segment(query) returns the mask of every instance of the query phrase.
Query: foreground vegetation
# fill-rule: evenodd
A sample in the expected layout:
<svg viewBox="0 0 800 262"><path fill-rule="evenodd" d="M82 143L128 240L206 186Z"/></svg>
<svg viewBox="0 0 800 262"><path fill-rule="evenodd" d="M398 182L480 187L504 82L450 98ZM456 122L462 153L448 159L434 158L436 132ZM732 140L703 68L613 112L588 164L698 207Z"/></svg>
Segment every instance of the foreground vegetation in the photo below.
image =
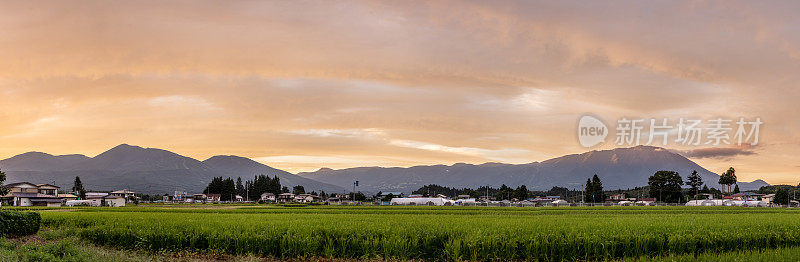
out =
<svg viewBox="0 0 800 262"><path fill-rule="evenodd" d="M123 208L86 208L71 212L41 212L44 227L62 231L94 244L124 249L163 252L189 252L285 258L351 258L471 260L609 260L629 258L678 258L724 255L724 252L757 252L785 248L800 247L800 210L783 209L719 207L713 208L691 207L504 208L414 207L250 207L219 209L144 207Z"/></svg>

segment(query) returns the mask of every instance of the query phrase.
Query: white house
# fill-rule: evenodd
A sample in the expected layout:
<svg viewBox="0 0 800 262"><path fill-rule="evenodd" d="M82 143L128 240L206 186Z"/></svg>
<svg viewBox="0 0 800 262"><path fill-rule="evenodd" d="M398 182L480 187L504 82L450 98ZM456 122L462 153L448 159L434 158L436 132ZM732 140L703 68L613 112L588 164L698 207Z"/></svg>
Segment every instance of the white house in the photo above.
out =
<svg viewBox="0 0 800 262"><path fill-rule="evenodd" d="M135 198L135 192L125 189L124 190L120 190L114 191L111 192L110 195L117 196L121 196L126 199L129 203L133 201Z"/></svg>
<svg viewBox="0 0 800 262"><path fill-rule="evenodd" d="M317 202L321 201L321 199L319 196L308 194L299 194L294 197L294 202L304 203Z"/></svg>
<svg viewBox="0 0 800 262"><path fill-rule="evenodd" d="M103 196L99 195L87 196L87 200L90 206L102 206L117 207L121 207L125 206L126 202L125 198L121 196L107 195Z"/></svg>
<svg viewBox="0 0 800 262"><path fill-rule="evenodd" d="M263 193L262 193L260 197L260 201L273 202L277 201L276 200L276 198L275 194L267 192Z"/></svg>
<svg viewBox="0 0 800 262"><path fill-rule="evenodd" d="M63 200L57 196L58 186L47 184L40 184L38 185L26 182L22 182L18 183L14 183L4 186L9 189L8 193L0 198L5 203L14 206L40 206L57 207L61 206Z"/></svg>

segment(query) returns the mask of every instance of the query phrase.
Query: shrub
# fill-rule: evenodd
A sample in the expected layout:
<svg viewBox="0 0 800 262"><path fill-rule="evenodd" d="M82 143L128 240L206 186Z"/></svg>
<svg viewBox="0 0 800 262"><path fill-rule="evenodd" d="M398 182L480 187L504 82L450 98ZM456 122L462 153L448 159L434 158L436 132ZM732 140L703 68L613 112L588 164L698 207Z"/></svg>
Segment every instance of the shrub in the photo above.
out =
<svg viewBox="0 0 800 262"><path fill-rule="evenodd" d="M38 213L34 212L0 211L0 235L5 236L11 235L12 236L20 236L36 234L40 227L41 217Z"/></svg>

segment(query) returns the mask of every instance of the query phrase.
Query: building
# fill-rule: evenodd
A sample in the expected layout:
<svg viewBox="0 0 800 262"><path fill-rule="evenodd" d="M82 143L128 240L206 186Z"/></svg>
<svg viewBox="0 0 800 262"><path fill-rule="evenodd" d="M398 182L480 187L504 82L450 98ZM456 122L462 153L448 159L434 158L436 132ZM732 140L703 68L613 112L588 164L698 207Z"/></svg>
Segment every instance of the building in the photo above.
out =
<svg viewBox="0 0 800 262"><path fill-rule="evenodd" d="M295 195L291 193L282 193L277 196L277 202L285 203L294 201L294 199Z"/></svg>
<svg viewBox="0 0 800 262"><path fill-rule="evenodd" d="M276 197L275 194L267 192L260 195L260 201L270 202L274 202L276 201Z"/></svg>
<svg viewBox="0 0 800 262"><path fill-rule="evenodd" d="M22 182L18 183L14 183L4 186L9 189L8 194L4 195L0 199L4 204L14 206L39 206L58 207L62 205L63 200L57 196L59 187L57 186L46 184L40 184L38 185L26 182Z"/></svg>
<svg viewBox="0 0 800 262"><path fill-rule="evenodd" d="M321 198L319 196L308 194L299 194L294 197L294 202L304 203L319 202L321 201Z"/></svg>
<svg viewBox="0 0 800 262"><path fill-rule="evenodd" d="M133 202L135 198L135 193L126 189L122 190L113 191L109 194L115 196L121 196L126 199L126 200L129 203Z"/></svg>
<svg viewBox="0 0 800 262"><path fill-rule="evenodd" d="M760 197L764 195L756 193L750 192L741 192L743 193L738 193L730 196L736 201L758 201L759 196Z"/></svg>
<svg viewBox="0 0 800 262"><path fill-rule="evenodd" d="M114 207L123 207L127 204L127 200L126 198L122 196L109 195L104 197L105 206Z"/></svg>
<svg viewBox="0 0 800 262"><path fill-rule="evenodd" d="M68 201L77 200L79 199L79 197L73 194L58 194L58 197L64 201Z"/></svg>
<svg viewBox="0 0 800 262"><path fill-rule="evenodd" d="M103 197L109 195L109 193L101 192L85 192L87 199L90 198L94 198Z"/></svg>
<svg viewBox="0 0 800 262"><path fill-rule="evenodd" d="M199 201L210 202L220 202L221 200L221 194L206 194L204 199L201 200L196 198L195 201Z"/></svg>
<svg viewBox="0 0 800 262"><path fill-rule="evenodd" d="M174 191L174 193L172 197L172 201L180 202L185 200L183 199L190 195L185 191Z"/></svg>
<svg viewBox="0 0 800 262"><path fill-rule="evenodd" d="M619 193L621 194L616 194L609 196L609 200L612 201L620 201L627 200L626 197L627 196L623 193Z"/></svg>
<svg viewBox="0 0 800 262"><path fill-rule="evenodd" d="M94 195L90 196L86 196L90 206L99 206L118 207L122 207L126 205L126 200L123 196L107 195Z"/></svg>
<svg viewBox="0 0 800 262"><path fill-rule="evenodd" d="M770 204L774 201L775 195L776 194L768 194L761 197L761 200L767 203L771 203Z"/></svg>

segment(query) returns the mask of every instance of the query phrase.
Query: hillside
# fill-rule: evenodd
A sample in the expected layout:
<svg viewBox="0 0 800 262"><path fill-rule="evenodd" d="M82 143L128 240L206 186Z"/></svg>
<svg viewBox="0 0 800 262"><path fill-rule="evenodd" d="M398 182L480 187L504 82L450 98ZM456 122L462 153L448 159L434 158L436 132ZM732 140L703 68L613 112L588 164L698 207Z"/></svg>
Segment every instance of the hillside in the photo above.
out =
<svg viewBox="0 0 800 262"><path fill-rule="evenodd" d="M58 156L37 152L25 153L0 161L0 167L7 175L7 183L26 181L36 183L53 183L66 189L71 188L75 176L79 176L88 190L108 190L127 189L144 193L170 193L177 190L192 192L201 192L212 178L218 176L248 179L260 174L280 177L282 184L287 186L302 185L309 190L324 190L330 192L342 192L343 188L294 175L242 157L232 156L217 156L201 161L161 149L145 148L124 144L115 147L92 158L80 155L70 155Z"/></svg>
<svg viewBox="0 0 800 262"><path fill-rule="evenodd" d="M497 187L503 184L515 187L523 184L532 190L547 190L554 186L573 188L581 188L585 181L594 174L599 174L606 189L623 189L646 185L650 175L659 170L671 170L679 172L684 178L690 174L692 170L696 170L710 187L720 187L717 183L719 176L711 172L682 156L662 148L646 146L587 152L580 154L568 155L544 161L517 165L509 164L489 163L478 165L466 164L419 166L405 168L361 167L338 170L326 169L298 174L304 177L347 188L356 180L360 181L360 191L398 191L409 192L427 184L435 184L453 187L466 187L475 188L486 185ZM739 182L741 190L757 189L768 184L760 179L752 182Z"/></svg>

